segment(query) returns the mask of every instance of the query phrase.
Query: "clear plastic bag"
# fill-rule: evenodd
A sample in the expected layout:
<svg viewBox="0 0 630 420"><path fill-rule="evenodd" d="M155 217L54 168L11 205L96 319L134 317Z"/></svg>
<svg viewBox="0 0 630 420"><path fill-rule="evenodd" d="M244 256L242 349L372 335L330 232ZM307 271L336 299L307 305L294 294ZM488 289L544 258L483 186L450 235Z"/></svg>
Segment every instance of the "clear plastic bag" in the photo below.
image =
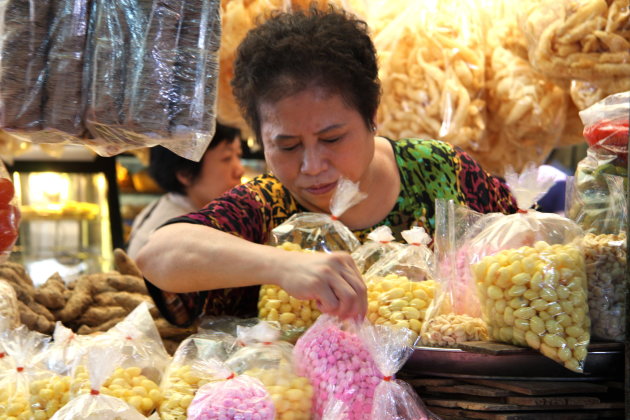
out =
<svg viewBox="0 0 630 420"><path fill-rule="evenodd" d="M389 226L379 226L370 233L367 238L368 240L353 251L351 255L355 262L361 273L365 273L370 267L382 258L386 257L391 252L397 250L400 245L400 243L394 241L394 237Z"/></svg>
<svg viewBox="0 0 630 420"><path fill-rule="evenodd" d="M2 325L0 329L0 332L9 328L15 328L20 325L20 316L17 297L15 290L8 281L0 279L0 320L2 321Z"/></svg>
<svg viewBox="0 0 630 420"><path fill-rule="evenodd" d="M584 231L572 221L551 213L539 213L533 210L527 210L552 184L554 180L540 177L540 172L534 167L529 167L519 176L514 173L507 173L506 181L517 200L519 213L511 215L491 214L482 217L476 222L484 226L470 241L470 257L471 269L476 282L484 320L486 321L491 339L523 346L528 346L575 372L582 372L590 338L590 320L588 314L586 275L584 265L584 255L579 245Z"/></svg>
<svg viewBox="0 0 630 420"><path fill-rule="evenodd" d="M347 406L348 417L343 420L362 420L370 417L375 389L383 376L379 371L372 357L358 335L360 324L355 321L341 321L329 315L322 315L310 329L298 340L294 349L294 360L297 374L309 379L313 386L313 420L320 420L330 401L340 400L342 406Z"/></svg>
<svg viewBox="0 0 630 420"><path fill-rule="evenodd" d="M408 420L427 420L435 418L428 411L411 386L406 382L395 379L395 375L402 367L413 352L413 348L408 344L413 333L407 329L395 329L385 326L374 326L365 324L359 331L359 336L371 355L378 370L382 375L379 382L374 391L373 404L370 418L374 420L385 419Z"/></svg>
<svg viewBox="0 0 630 420"><path fill-rule="evenodd" d="M379 55L380 75L383 93L377 119L379 133L392 138L419 137L437 138L472 151L490 150L485 138L486 118L484 90L484 73L485 63L483 34L480 27L480 20L475 3L466 1L434 1L407 2L402 10L398 3L377 10L387 15L386 24L377 14L371 18L370 26L375 28L374 43Z"/></svg>
<svg viewBox="0 0 630 420"><path fill-rule="evenodd" d="M455 347L463 341L478 341L489 340L487 326L481 318L481 306L476 291L477 287L468 266L468 252L471 251L467 240L475 235L475 222L484 215L452 202L439 199L436 203L435 253L437 262L436 271L437 284L434 298L427 311L419 342L426 346Z"/></svg>
<svg viewBox="0 0 630 420"><path fill-rule="evenodd" d="M9 173L3 163L0 160L0 262L6 261L9 257L13 246L17 240L19 229L19 225L21 217L18 200L15 194L15 189Z"/></svg>
<svg viewBox="0 0 630 420"><path fill-rule="evenodd" d="M368 296L368 308L367 319L374 324L392 325L411 329L414 334L413 341L420 334L426 311L433 298L436 284L434 278L434 253L427 247L432 240L422 227L415 227L410 230L403 231L402 235L409 245L402 245L395 251L390 253L373 265L364 275L366 281Z"/></svg>
<svg viewBox="0 0 630 420"><path fill-rule="evenodd" d="M296 420L306 420L310 419L313 392L313 388L306 377L299 376L294 372L293 357L293 345L283 341L279 341L280 331L266 322L261 322L255 326L239 328L237 340L242 346L226 360L225 364L236 374L248 376L260 380L267 391L271 396L278 418L292 418Z"/></svg>
<svg viewBox="0 0 630 420"><path fill-rule="evenodd" d="M77 420L81 419L92 420L117 419L122 420L139 420L147 418L121 399L101 393L101 387L121 360L122 355L117 349L104 346L92 347L86 355L87 369L91 386L81 392L58 411L51 419L56 420Z"/></svg>
<svg viewBox="0 0 630 420"><path fill-rule="evenodd" d="M57 321L53 335L53 342L47 348L36 357L37 362L46 367L47 369L60 375L70 375L73 366L82 355L86 346L89 346L89 342L92 337L87 335L77 335L71 329L67 328L59 321Z"/></svg>
<svg viewBox="0 0 630 420"><path fill-rule="evenodd" d="M218 333L208 333L194 334L182 342L175 353L161 383L162 399L159 406L160 417L164 420L182 420L186 419L187 410L198 389L209 382L219 379L217 370L212 363L205 363L214 360L225 361L234 349L235 337L228 334Z"/></svg>

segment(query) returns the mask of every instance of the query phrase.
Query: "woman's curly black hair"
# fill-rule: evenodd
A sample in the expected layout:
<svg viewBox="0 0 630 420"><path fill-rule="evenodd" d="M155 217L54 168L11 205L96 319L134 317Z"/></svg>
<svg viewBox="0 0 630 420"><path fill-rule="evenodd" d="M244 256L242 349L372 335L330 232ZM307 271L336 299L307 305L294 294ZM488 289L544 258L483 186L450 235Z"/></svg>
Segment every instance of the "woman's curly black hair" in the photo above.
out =
<svg viewBox="0 0 630 420"><path fill-rule="evenodd" d="M366 23L343 11L331 6L326 10L312 9L287 13L276 13L263 23L249 32L238 48L235 63L235 74L232 83L233 92L243 114L255 133L259 141L261 140L259 106L263 102L274 102L313 86L321 87L342 96L346 102L360 113L369 129L373 129L375 115L380 99L380 82L378 78L378 68L375 48L369 35Z"/></svg>

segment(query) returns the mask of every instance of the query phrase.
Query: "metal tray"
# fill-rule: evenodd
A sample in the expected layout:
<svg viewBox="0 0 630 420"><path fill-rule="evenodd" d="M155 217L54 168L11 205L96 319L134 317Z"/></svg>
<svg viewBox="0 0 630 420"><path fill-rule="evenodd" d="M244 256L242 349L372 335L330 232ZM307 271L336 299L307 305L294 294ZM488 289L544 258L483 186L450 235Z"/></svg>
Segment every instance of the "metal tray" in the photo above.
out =
<svg viewBox="0 0 630 420"><path fill-rule="evenodd" d="M407 377L430 376L453 378L495 379L520 380L549 380L560 381L565 380L572 381L581 380L585 381L623 379L624 365L624 350L618 347L610 349L594 348L589 350L585 365L584 374L575 373L530 348L516 352L496 355L473 352L457 349L422 347L415 347L414 352L401 371L400 376Z"/></svg>

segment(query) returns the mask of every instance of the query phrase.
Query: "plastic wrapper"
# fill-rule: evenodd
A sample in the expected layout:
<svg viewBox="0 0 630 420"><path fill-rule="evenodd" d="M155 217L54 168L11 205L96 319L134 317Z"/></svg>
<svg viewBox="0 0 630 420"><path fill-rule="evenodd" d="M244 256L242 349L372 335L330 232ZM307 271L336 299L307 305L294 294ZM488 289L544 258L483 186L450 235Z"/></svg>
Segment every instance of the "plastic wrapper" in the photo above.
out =
<svg viewBox="0 0 630 420"><path fill-rule="evenodd" d="M565 79L579 79L589 81L598 81L603 79L626 78L630 76L630 34L630 18L627 0L570 0L559 2L551 0L529 2L523 9L521 26L528 39L529 58L533 65L542 72L550 77Z"/></svg>
<svg viewBox="0 0 630 420"><path fill-rule="evenodd" d="M374 420L381 419L414 420L427 420L435 418L426 408L414 390L408 383L395 379L395 375L402 367L413 352L413 348L408 345L413 333L407 329L394 329L384 326L378 326L364 325L359 331L359 336L371 355L378 370L382 375L379 382L374 391L373 404L370 418Z"/></svg>
<svg viewBox="0 0 630 420"><path fill-rule="evenodd" d="M436 276L437 282L435 296L428 309L419 342L424 346L455 347L460 343L467 341L483 341L488 340L487 324L481 319L481 306L476 291L476 285L469 268L468 254L471 250L467 240L476 235L475 223L482 215L456 203L440 199L436 201L436 227L435 234Z"/></svg>
<svg viewBox="0 0 630 420"><path fill-rule="evenodd" d="M10 176L3 163L0 160L0 263L5 261L10 257L11 250L17 239L19 231L19 226L21 215L17 198L15 195L15 189Z"/></svg>
<svg viewBox="0 0 630 420"><path fill-rule="evenodd" d="M234 373L258 379L271 397L275 411L277 419L292 418L296 420L306 420L310 419L313 392L313 388L307 378L296 374L293 365L293 347L289 342L279 341L280 331L267 323L261 322L255 326L239 328L237 338L242 347L230 356L225 363Z"/></svg>
<svg viewBox="0 0 630 420"><path fill-rule="evenodd" d="M314 420L320 420L330 401L340 401L340 405L345 405L348 415L344 420L356 420L369 418L371 412L375 388L383 377L369 352L357 334L361 326L355 321L341 321L329 315L321 315L316 322L298 341L294 349L294 360L297 374L308 378L314 389L312 415Z"/></svg>
<svg viewBox="0 0 630 420"><path fill-rule="evenodd" d="M205 361L214 360L222 361L226 360L233 350L235 338L229 334L221 333L202 333L193 335L183 341L177 349L160 385L163 397L159 407L160 416L164 420L182 420L186 419L188 408L198 389L210 381L217 380L216 372L212 370L213 365L204 363Z"/></svg>
<svg viewBox="0 0 630 420"><path fill-rule="evenodd" d="M401 243L395 242L391 230L388 226L379 226L370 233L367 238L368 240L353 251L351 255L355 262L361 273L365 273L372 265L392 252L398 249Z"/></svg>
<svg viewBox="0 0 630 420"><path fill-rule="evenodd" d="M434 272L434 254L428 247L431 240L422 227L415 227L410 230L401 232L408 245L402 245L396 250L372 266L364 275L366 281L368 297L368 307L367 318L372 324L394 326L411 329L413 333L413 341L420 334L427 309L433 299L435 287Z"/></svg>
<svg viewBox="0 0 630 420"><path fill-rule="evenodd" d="M75 334L71 329L67 328L59 321L57 321L53 335L53 342L42 352L36 356L36 361L47 369L60 375L66 376L71 374L72 368L76 362L76 360L82 356L85 347L88 346L92 336Z"/></svg>
<svg viewBox="0 0 630 420"><path fill-rule="evenodd" d="M469 151L481 163L484 169L496 175L503 176L507 163L520 172L529 161L542 165L560 139L565 122L568 96L564 90L532 67L527 57L527 44L525 36L518 27L516 11L521 4L510 0L496 0L493 5L482 12L495 14L488 18L491 22L487 29L486 38L486 80L488 123L488 142L491 147L484 151Z"/></svg>
<svg viewBox="0 0 630 420"><path fill-rule="evenodd" d="M490 146L486 141L486 99L484 95L485 81L484 74L485 64L483 35L475 5L471 2L443 1L426 1L422 2L408 2L402 11L395 2L381 9L383 13L395 18L375 32L373 39L379 56L380 69L379 74L383 93L377 117L378 130L380 134L392 138L425 137L443 140L469 151L480 151L489 150ZM397 8L395 13L388 12L388 7Z"/></svg>
<svg viewBox="0 0 630 420"><path fill-rule="evenodd" d="M6 328L13 329L20 325L20 316L17 297L15 290L6 280L0 280L0 320L2 320L2 328L0 328L0 332Z"/></svg>
<svg viewBox="0 0 630 420"><path fill-rule="evenodd" d="M51 419L58 420L103 420L107 419L130 420L147 419L131 406L121 399L102 393L102 385L112 372L122 356L116 348L100 347L90 349L86 356L87 364L91 386L81 392L55 414Z"/></svg>
<svg viewBox="0 0 630 420"><path fill-rule="evenodd" d="M47 408L48 400L37 399L37 395L31 394L30 383L50 379L57 375L40 368L33 362L35 356L48 345L50 338L42 334L28 330L24 325L15 329L6 330L0 334L0 340L8 359L8 369L0 371L0 418L12 418L24 420L31 419L36 412ZM52 411L58 408L53 406Z"/></svg>
<svg viewBox="0 0 630 420"><path fill-rule="evenodd" d="M476 222L484 226L470 241L470 257L471 269L476 283L483 316L491 339L523 346L528 346L575 372L582 372L590 338L590 320L588 314L586 277L583 254L580 246L583 230L571 220L549 213L539 213L533 210L527 210L553 184L553 179L541 177L542 173L532 166L519 175L512 173L506 174L506 181L515 197L520 210L514 215L490 214L482 217Z"/></svg>
<svg viewBox="0 0 630 420"><path fill-rule="evenodd" d="M48 30L50 2L35 2L19 0L7 0L0 5L0 14L2 21L0 52L2 67L0 74L0 126L10 129L33 130L41 128L41 108L45 73L47 40Z"/></svg>
<svg viewBox="0 0 630 420"><path fill-rule="evenodd" d="M274 285L261 285L258 306L258 315L261 320L279 323L283 332L285 338L290 341L294 341L302 333L315 322L321 313L315 300L300 300L288 295L288 293L279 287ZM286 242L279 246L279 247L288 251L295 251L314 252L309 250L302 250L299 245L294 244L290 242Z"/></svg>

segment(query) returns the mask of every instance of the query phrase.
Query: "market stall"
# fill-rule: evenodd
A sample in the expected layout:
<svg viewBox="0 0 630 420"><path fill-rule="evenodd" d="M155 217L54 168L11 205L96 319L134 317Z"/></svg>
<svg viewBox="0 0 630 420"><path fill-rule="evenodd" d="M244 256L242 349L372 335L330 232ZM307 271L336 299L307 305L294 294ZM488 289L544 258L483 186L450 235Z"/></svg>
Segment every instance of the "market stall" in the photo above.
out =
<svg viewBox="0 0 630 420"><path fill-rule="evenodd" d="M231 86L238 46L250 29L276 12L303 9L308 2L263 0L144 1L60 0L51 2L8 1L0 5L0 153L7 163L0 170L0 419L144 419L457 419L573 419L624 418L628 396L627 294L628 128L630 117L630 7L625 0L565 0L331 1L366 21L377 53L382 94L375 122L377 135L391 139L434 138L459 147L506 184L519 209L512 214L475 211L452 200L435 200L435 215L395 231L384 225L361 236L340 221L344 214L366 198L357 184L341 179L327 214L299 211L271 228L267 244L292 256L340 251L350 255L366 286L366 319L344 320L326 313L321 301L300 299L276 284L263 284L235 298L226 292L214 315L212 302L203 304L168 292L161 294L124 250L119 199L128 220L159 191L145 172L146 147L161 145L186 158L199 161L212 137L216 120L239 127L255 150L253 133L240 112ZM554 151L568 150L578 144L588 148L568 172L565 213L537 212L536 203L556 182L539 169ZM61 150L69 143L87 154L80 164L63 166ZM230 316L228 305L256 307L255 318ZM34 147L50 161L45 174L30 159ZM252 162L252 172L263 172L263 160ZM329 2L317 1L312 5L326 11ZM63 193L52 179L65 181Z"/></svg>

